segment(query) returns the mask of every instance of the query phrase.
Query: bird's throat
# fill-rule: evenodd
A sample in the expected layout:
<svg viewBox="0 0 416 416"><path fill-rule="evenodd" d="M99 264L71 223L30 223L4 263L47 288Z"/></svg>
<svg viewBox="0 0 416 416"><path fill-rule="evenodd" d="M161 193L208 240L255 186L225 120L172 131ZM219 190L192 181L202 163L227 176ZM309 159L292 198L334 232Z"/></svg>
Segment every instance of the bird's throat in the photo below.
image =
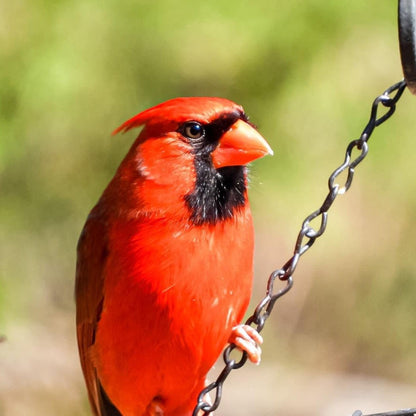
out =
<svg viewBox="0 0 416 416"><path fill-rule="evenodd" d="M188 207L191 212L191 220L195 225L216 224L217 222L231 218L237 210L241 209L246 203L246 186L247 168L244 166L235 166L225 167L218 169L214 169L209 159L195 157L196 178L195 187L191 193L185 196L185 200Z"/></svg>

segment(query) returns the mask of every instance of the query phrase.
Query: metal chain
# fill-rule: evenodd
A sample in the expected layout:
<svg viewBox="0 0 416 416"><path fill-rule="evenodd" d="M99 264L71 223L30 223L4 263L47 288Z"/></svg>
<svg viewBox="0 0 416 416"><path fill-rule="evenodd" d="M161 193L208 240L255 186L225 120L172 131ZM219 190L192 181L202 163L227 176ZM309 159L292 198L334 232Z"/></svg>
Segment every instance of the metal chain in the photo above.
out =
<svg viewBox="0 0 416 416"><path fill-rule="evenodd" d="M411 408L413 409L404 409L390 412L373 414L369 415L364 415L367 416L412 416L416 415L416 408ZM364 416L360 410L356 410L353 414L352 416Z"/></svg>
<svg viewBox="0 0 416 416"><path fill-rule="evenodd" d="M375 128L390 118L396 109L396 105L406 87L406 81L402 80L390 87L373 101L370 118L359 139L351 141L347 147L344 162L330 175L328 183L329 191L321 207L306 217L302 224L301 229L297 237L293 255L281 268L272 272L269 278L265 297L260 302L255 309L254 313L247 319L246 325L255 325L255 329L259 332L263 329L265 322L270 315L277 300L288 292L294 284L292 276L298 264L300 258L326 230L328 217L328 211L338 195L344 194L351 186L356 166L362 162L368 152L368 141ZM207 416L218 408L221 400L223 384L231 371L242 367L247 359L247 353L241 353L241 358L237 361L231 358L231 352L237 347L232 343L224 349L223 357L225 366L216 380L201 391L192 415L197 416L199 412L204 411L203 415ZM347 178L343 185L339 185L336 181L343 172L347 172ZM320 217L320 227L316 230L310 225L312 221ZM212 404L206 401L209 393L215 391L215 398ZM274 287L276 279L286 284L278 290ZM388 109L383 115L378 115L380 104ZM352 152L356 149L361 153L352 160Z"/></svg>

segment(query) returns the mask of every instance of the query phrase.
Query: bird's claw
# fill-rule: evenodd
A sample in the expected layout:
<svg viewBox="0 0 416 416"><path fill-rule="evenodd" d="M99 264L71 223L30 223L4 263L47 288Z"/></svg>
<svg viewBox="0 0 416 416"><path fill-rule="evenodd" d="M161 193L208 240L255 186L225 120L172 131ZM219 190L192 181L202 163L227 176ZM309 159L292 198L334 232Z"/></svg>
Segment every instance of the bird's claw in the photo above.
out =
<svg viewBox="0 0 416 416"><path fill-rule="evenodd" d="M261 358L261 350L260 346L263 342L263 339L259 333L252 327L248 325L238 325L233 328L228 342L234 344L237 348L246 353L250 361L256 364L260 364Z"/></svg>

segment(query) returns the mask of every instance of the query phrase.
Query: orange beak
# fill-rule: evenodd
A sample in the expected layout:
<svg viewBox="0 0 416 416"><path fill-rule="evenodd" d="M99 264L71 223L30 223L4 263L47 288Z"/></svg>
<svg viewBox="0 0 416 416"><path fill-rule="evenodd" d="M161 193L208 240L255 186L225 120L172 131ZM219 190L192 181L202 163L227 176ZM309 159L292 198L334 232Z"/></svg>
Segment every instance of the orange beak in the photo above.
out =
<svg viewBox="0 0 416 416"><path fill-rule="evenodd" d="M266 141L254 128L244 121L240 119L233 124L228 131L225 132L221 138L217 147L211 154L214 167L219 168L227 166L234 166L245 165L254 160L269 154L273 156L273 151Z"/></svg>

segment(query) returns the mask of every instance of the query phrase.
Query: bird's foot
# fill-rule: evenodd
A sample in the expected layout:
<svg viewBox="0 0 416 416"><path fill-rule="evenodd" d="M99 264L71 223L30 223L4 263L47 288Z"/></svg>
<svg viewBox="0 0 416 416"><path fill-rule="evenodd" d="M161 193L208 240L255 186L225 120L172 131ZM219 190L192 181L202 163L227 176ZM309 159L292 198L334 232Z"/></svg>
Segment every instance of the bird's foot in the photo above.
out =
<svg viewBox="0 0 416 416"><path fill-rule="evenodd" d="M260 364L261 358L261 350L260 346L263 342L263 339L259 333L251 326L242 324L243 325L238 325L233 328L230 337L228 341L233 344L239 349L244 352L246 352L248 357L250 361L256 364Z"/></svg>

